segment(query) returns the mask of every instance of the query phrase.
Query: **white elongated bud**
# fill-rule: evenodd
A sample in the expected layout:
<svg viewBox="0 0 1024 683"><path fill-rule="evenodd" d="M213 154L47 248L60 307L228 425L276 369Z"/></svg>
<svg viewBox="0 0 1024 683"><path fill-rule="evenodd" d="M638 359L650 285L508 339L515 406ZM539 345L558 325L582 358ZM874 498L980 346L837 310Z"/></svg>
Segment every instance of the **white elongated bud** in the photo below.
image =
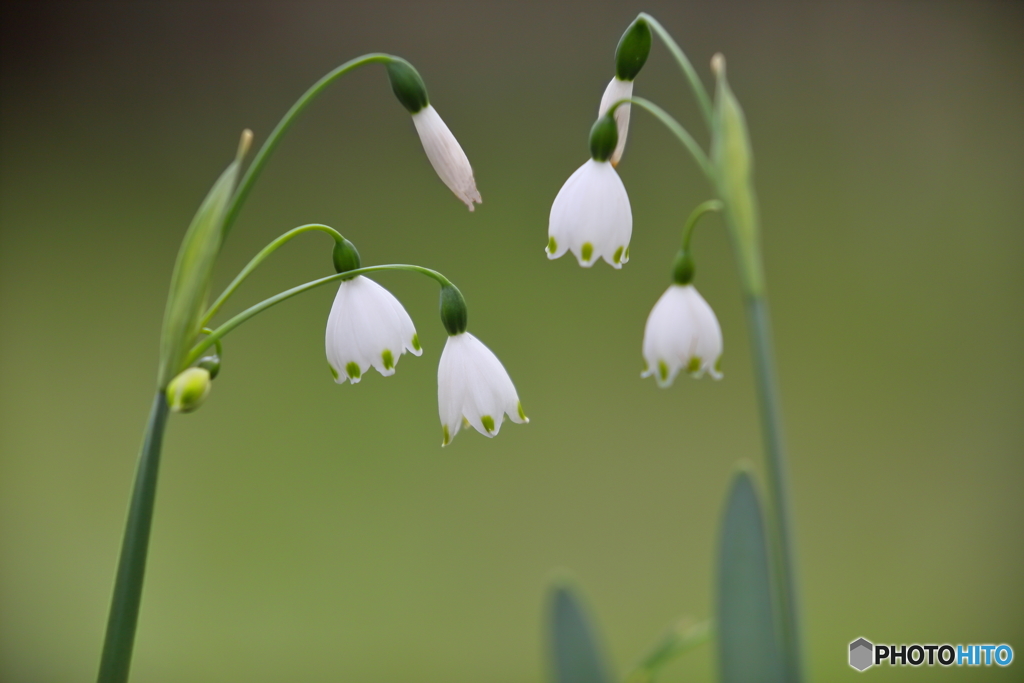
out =
<svg viewBox="0 0 1024 683"><path fill-rule="evenodd" d="M482 203L482 198L476 186L472 168L466 155L456 139L432 105L429 104L411 116L422 143L428 159L444 184L473 212L475 203Z"/></svg>

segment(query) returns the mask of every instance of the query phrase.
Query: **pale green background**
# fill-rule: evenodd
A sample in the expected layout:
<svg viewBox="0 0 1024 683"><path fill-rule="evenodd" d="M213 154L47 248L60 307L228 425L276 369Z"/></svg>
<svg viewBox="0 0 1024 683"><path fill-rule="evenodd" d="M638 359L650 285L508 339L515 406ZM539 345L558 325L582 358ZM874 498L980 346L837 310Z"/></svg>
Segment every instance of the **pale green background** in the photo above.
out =
<svg viewBox="0 0 1024 683"><path fill-rule="evenodd" d="M223 372L203 410L169 425L132 681L528 682L545 680L541 622L544 586L554 568L571 568L587 592L621 672L679 615L710 616L712 563L722 498L737 459L761 460L741 300L726 233L714 218L697 233L698 286L719 315L725 338L724 382L680 380L666 392L639 378L643 320L666 284L681 222L710 189L681 149L650 115L636 111L621 174L634 207L632 261L621 271L544 258L547 213L560 184L586 157L586 140L621 32L640 9L652 11L676 35L705 79L711 54L723 51L752 132L788 438L810 670L817 681L856 680L845 659L849 641L1010 643L1019 658L1009 669L874 669L871 680L1019 680L1024 661L1024 317L1024 10L1020 3L340 3L4 3L0 57L0 680L10 683L91 680L95 673L137 450L154 383L159 325L176 246L203 194L229 160L243 126L262 139L296 96L329 68L365 51L386 50L411 59L473 163L485 204L470 215L437 180L378 66L333 86L288 135L247 204L218 268L218 287L277 233L307 221L331 223L358 244L365 263L415 262L444 271L467 294L471 330L500 355L533 422L506 426L494 440L463 432L443 451L436 409L436 365L444 341L433 283L405 273L378 277L408 306L426 350L422 358L403 357L392 379L372 374L356 387L332 384L322 348L332 291L326 288L276 308L228 337ZM314 234L284 248L239 294L236 307L330 271L329 240ZM705 142L694 104L665 48L657 43L635 91L668 107ZM712 681L713 649L706 645L669 669L664 681Z"/></svg>

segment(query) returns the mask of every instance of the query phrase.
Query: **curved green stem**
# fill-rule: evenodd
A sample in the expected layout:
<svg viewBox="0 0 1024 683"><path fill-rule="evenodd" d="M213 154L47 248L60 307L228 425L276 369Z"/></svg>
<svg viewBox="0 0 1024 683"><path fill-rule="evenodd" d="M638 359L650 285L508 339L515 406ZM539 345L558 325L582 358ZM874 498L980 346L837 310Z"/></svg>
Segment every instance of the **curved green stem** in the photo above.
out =
<svg viewBox="0 0 1024 683"><path fill-rule="evenodd" d="M220 339L215 340L215 351L218 357L223 358L223 348ZM207 327L203 327L200 331L204 334L212 334L213 330Z"/></svg>
<svg viewBox="0 0 1024 683"><path fill-rule="evenodd" d="M164 391L158 391L152 407L139 459L117 571L98 677L98 683L124 683L128 677L140 605L156 490L161 448L168 412L167 400Z"/></svg>
<svg viewBox="0 0 1024 683"><path fill-rule="evenodd" d="M676 42L663 26L653 17L642 11L637 17L647 21L666 45L681 68L693 91L709 129L712 127L712 107L711 98L689 60Z"/></svg>
<svg viewBox="0 0 1024 683"><path fill-rule="evenodd" d="M689 251L691 238L693 231L700 218L706 213L711 212L719 212L723 209L723 204L720 200L712 199L704 202L696 207L691 213L683 229L682 248L685 251Z"/></svg>
<svg viewBox="0 0 1024 683"><path fill-rule="evenodd" d="M187 357L185 367L193 364L203 352L229 332L260 312L264 311L279 303L302 293L332 282L348 279L367 273L386 270L398 270L416 272L432 278L442 286L453 286L451 282L440 273L420 266L401 264L382 265L363 267L311 281L280 293L261 302L236 315L215 329L206 337L198 342Z"/></svg>
<svg viewBox="0 0 1024 683"><path fill-rule="evenodd" d="M626 103L635 104L650 112L670 130L689 151L713 186L717 186L715 170L708 157L693 137L669 114L663 109L647 99L638 97L633 97L620 100L614 104L610 111L621 104Z"/></svg>
<svg viewBox="0 0 1024 683"><path fill-rule="evenodd" d="M291 125L301 112L336 79L361 66L374 63L387 63L401 59L384 53L370 53L346 62L324 76L306 91L293 105L276 126L258 152L240 182L225 216L223 227L224 237L228 234L236 219L244 202L265 165L267 160Z"/></svg>
<svg viewBox="0 0 1024 683"><path fill-rule="evenodd" d="M333 237L337 243L343 242L344 238L338 231L325 225L317 224L307 224L293 229L283 234L270 243L249 262L208 309L201 322L201 326L206 326L220 308L250 274L267 258L282 245L299 235L311 231L322 231Z"/></svg>

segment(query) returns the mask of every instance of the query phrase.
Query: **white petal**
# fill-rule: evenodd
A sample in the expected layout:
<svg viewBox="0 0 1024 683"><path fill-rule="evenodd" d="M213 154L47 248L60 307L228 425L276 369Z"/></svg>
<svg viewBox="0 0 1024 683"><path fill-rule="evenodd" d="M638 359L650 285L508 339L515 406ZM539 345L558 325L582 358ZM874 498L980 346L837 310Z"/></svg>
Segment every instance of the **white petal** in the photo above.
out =
<svg viewBox="0 0 1024 683"><path fill-rule="evenodd" d="M632 219L630 203L624 185L611 164L590 159L572 174L560 190L553 203L549 219L549 259L557 258L569 250L576 256L581 266L589 267L600 257L617 269L629 259L627 252L632 230ZM550 250L552 238L556 249Z"/></svg>
<svg viewBox="0 0 1024 683"><path fill-rule="evenodd" d="M438 392L439 414L445 433L445 446L459 430L463 419L481 433L489 437L496 436L506 413L513 421L521 423L527 421L521 414L521 408L515 388L505 369L495 355L473 335L467 332L449 337L441 357L438 370Z"/></svg>
<svg viewBox="0 0 1024 683"><path fill-rule="evenodd" d="M380 285L362 275L341 283L328 320L325 343L328 362L337 374L336 381L358 383L371 366L385 376L393 375L400 355L409 349L418 354L412 347L416 333L410 318L396 298Z"/></svg>
<svg viewBox="0 0 1024 683"><path fill-rule="evenodd" d="M714 368L722 352L722 340L721 329L712 309L692 285L671 285L659 299L649 315L645 328L642 351L647 366L642 377L654 375L659 385L664 387L670 385L680 370L689 368L694 359L700 361L692 375L699 377L706 371L717 380L722 375Z"/></svg>
<svg viewBox="0 0 1024 683"><path fill-rule="evenodd" d="M599 109L599 116L604 115L613 104L619 100L631 98L633 89L633 81L626 81L613 77L603 94ZM627 103L617 107L614 114L617 126L618 140L616 147L610 160L613 166L617 166L623 154L628 132L631 105Z"/></svg>
<svg viewBox="0 0 1024 683"><path fill-rule="evenodd" d="M451 191L473 211L475 203L482 203L482 198L476 187L472 169L467 157L458 142L431 104L411 116L429 160L439 177Z"/></svg>

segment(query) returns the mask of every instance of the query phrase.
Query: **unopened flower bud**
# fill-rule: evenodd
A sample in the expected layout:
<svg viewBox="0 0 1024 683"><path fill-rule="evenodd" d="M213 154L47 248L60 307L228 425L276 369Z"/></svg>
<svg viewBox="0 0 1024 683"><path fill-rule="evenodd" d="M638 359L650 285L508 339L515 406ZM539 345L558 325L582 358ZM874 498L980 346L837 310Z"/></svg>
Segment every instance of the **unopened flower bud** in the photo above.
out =
<svg viewBox="0 0 1024 683"><path fill-rule="evenodd" d="M211 375L207 369L198 367L190 367L175 377L169 384L166 391L168 403L172 411L184 413L195 411L202 404L209 393L212 386Z"/></svg>
<svg viewBox="0 0 1024 683"><path fill-rule="evenodd" d="M615 59L616 63L616 76L620 79L626 81L634 80L646 62L651 48L652 38L650 28L644 19L638 17L623 34L616 49Z"/></svg>
<svg viewBox="0 0 1024 683"><path fill-rule="evenodd" d="M607 113L598 118L592 127L589 141L591 156L595 161L601 162L608 161L611 157L616 147L618 140L618 133L616 121Z"/></svg>
<svg viewBox="0 0 1024 683"><path fill-rule="evenodd" d="M468 319L468 312L464 297L455 285L446 285L441 287L440 298L440 315L444 326L448 334L453 337L466 331Z"/></svg>
<svg viewBox="0 0 1024 683"><path fill-rule="evenodd" d="M336 243L333 252L333 261L335 269L337 273L343 273L360 268L361 264L361 260L358 252L354 245L348 240L342 237L342 241Z"/></svg>

